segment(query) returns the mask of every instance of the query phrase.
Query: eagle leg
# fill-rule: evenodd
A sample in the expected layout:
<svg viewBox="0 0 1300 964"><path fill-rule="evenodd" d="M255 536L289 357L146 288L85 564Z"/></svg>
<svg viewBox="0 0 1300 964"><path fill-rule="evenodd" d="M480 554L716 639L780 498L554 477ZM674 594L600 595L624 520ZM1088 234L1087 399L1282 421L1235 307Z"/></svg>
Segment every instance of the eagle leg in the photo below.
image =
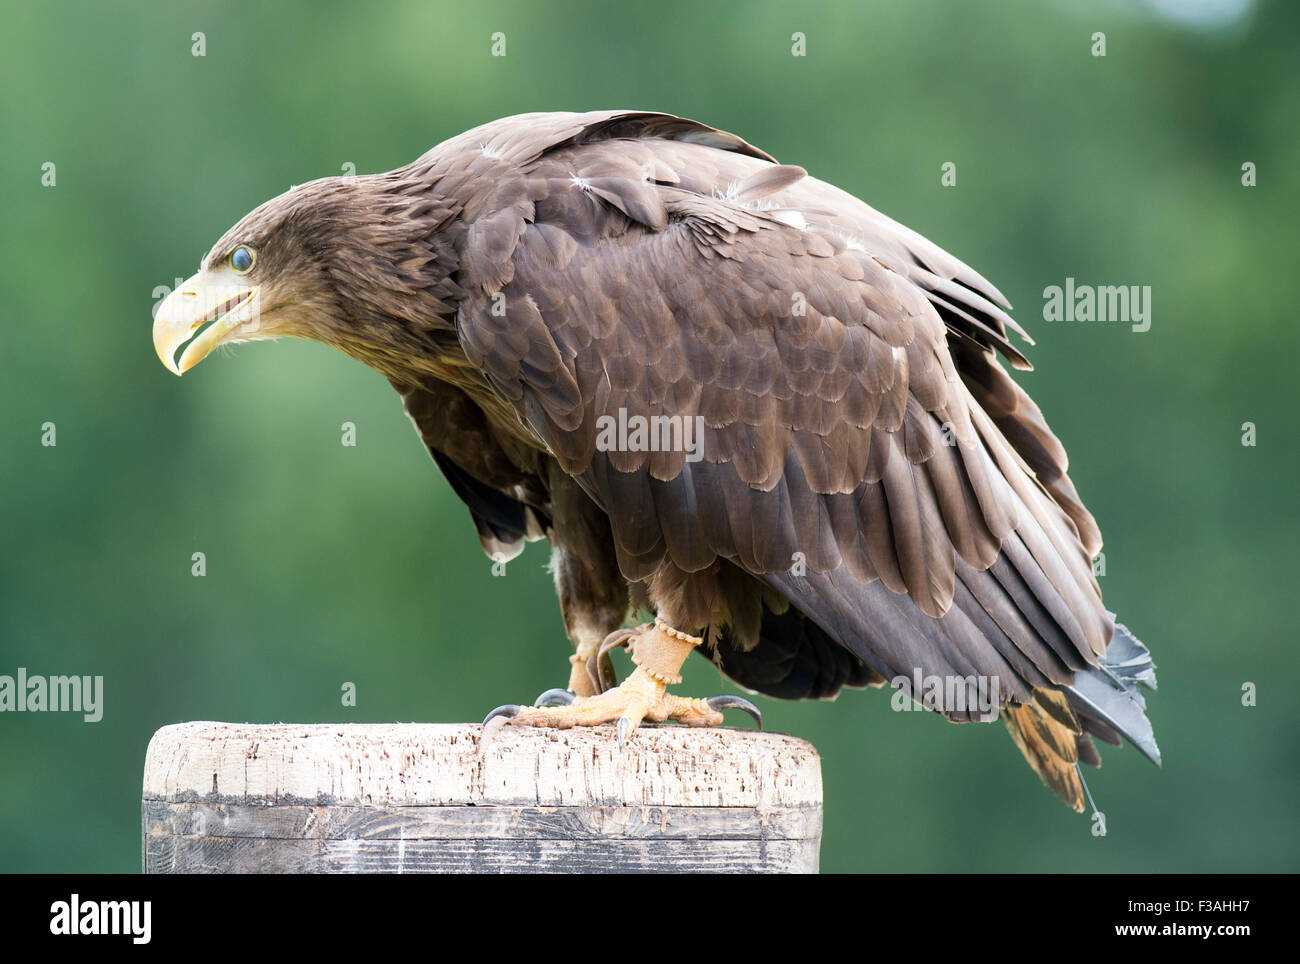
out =
<svg viewBox="0 0 1300 964"><path fill-rule="evenodd" d="M552 544L552 569L564 624L574 649L567 688L580 698L598 695L617 684L612 664L602 647L606 638L625 623L629 609L628 586L620 571L609 519L577 482L552 461L546 470L546 486L550 494L552 526L547 535Z"/></svg>
<svg viewBox="0 0 1300 964"><path fill-rule="evenodd" d="M672 628L657 617L654 623L609 635L591 659L597 659L616 646L627 645L638 668L621 684L594 696L576 696L569 704L527 707L505 706L493 711L488 719L498 716L507 717L512 724L563 728L617 723L620 743L645 720L658 723L672 721L691 726L713 726L723 722L722 708L739 707L759 719L757 709L741 698L728 695L698 700L667 693L667 686L681 682L680 670L690 652L703 640Z"/></svg>

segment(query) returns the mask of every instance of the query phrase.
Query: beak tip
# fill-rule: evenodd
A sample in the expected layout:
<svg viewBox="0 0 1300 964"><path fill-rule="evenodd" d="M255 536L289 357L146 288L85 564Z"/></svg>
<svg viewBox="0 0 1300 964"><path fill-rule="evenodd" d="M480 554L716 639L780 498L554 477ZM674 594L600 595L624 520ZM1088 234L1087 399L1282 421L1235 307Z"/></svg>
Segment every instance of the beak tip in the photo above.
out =
<svg viewBox="0 0 1300 964"><path fill-rule="evenodd" d="M181 370L177 366L174 360L167 352L164 344L160 343L159 339L155 336L155 349L158 359L166 369L178 376L182 374Z"/></svg>

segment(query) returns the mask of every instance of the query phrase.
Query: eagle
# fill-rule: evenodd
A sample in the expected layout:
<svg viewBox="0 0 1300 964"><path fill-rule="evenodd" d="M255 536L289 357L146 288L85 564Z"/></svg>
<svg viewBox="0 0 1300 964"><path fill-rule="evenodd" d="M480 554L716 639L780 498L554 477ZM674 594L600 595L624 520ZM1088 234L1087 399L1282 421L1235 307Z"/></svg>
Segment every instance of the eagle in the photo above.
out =
<svg viewBox="0 0 1300 964"><path fill-rule="evenodd" d="M743 697L688 698L669 691L694 650L747 690L785 699L833 699L843 687L888 686L955 722L1003 720L1030 767L1073 809L1085 809L1081 764L1101 765L1094 738L1117 746L1123 738L1160 763L1140 686L1156 687L1151 654L1104 606L1092 564L1102 537L1067 473L1067 455L1037 406L1003 366L1031 367L1008 333L1032 345L1001 293L967 265L862 201L725 131L663 112L538 112L499 119L444 141L410 164L385 173L328 177L296 186L245 215L214 244L195 273L156 309L152 338L161 363L179 376L223 344L289 336L327 343L387 377L450 489L466 504L486 554L505 562L531 541L547 539L563 623L574 648L567 681L530 706L499 707L495 725L561 726L615 724L621 742L643 721L716 726L729 706L757 712ZM636 667L618 684L608 653L624 647Z"/></svg>

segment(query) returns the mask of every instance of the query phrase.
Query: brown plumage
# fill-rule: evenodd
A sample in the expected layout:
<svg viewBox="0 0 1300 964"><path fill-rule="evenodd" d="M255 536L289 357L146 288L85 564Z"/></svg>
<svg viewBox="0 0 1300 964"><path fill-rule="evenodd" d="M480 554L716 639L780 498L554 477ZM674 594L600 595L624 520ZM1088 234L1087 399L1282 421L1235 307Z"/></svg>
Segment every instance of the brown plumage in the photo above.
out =
<svg viewBox="0 0 1300 964"><path fill-rule="evenodd" d="M736 681L787 698L831 697L842 687L890 682L912 695L914 678L996 678L999 707L1028 762L1065 801L1082 810L1083 792L1076 761L1100 763L1089 734L1115 743L1121 733L1158 760L1137 683L1155 683L1149 656L1103 607L1091 562L1102 541L1069 479L1065 452L1035 405L995 358L1029 367L1007 333L1023 335L998 290L957 259L851 196L722 131L661 113L523 114L454 137L396 172L305 184L251 212L213 247L202 274L238 284L227 264L236 245L253 249L260 318L221 338L226 341L292 335L330 343L388 376L435 460L472 514L486 552L509 559L530 539L549 538L564 619L575 644L586 647L623 625L633 607L649 608L680 629L705 636L704 650ZM698 452L602 445L602 427L621 417L698 416L704 428ZM985 718L979 707L936 706L953 720Z"/></svg>

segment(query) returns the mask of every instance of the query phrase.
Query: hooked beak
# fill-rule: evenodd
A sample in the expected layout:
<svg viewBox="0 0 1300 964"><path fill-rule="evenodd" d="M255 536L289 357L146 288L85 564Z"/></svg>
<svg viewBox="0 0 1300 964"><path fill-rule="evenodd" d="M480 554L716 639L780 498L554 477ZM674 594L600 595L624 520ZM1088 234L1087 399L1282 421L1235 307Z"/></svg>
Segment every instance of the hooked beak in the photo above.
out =
<svg viewBox="0 0 1300 964"><path fill-rule="evenodd" d="M171 293L158 308L153 328L153 339L156 351L164 366L179 376L194 366L224 341L244 340L259 331L259 287L215 282L201 271ZM189 341L178 362L175 357L177 348ZM201 328L202 332L190 340L196 330Z"/></svg>

